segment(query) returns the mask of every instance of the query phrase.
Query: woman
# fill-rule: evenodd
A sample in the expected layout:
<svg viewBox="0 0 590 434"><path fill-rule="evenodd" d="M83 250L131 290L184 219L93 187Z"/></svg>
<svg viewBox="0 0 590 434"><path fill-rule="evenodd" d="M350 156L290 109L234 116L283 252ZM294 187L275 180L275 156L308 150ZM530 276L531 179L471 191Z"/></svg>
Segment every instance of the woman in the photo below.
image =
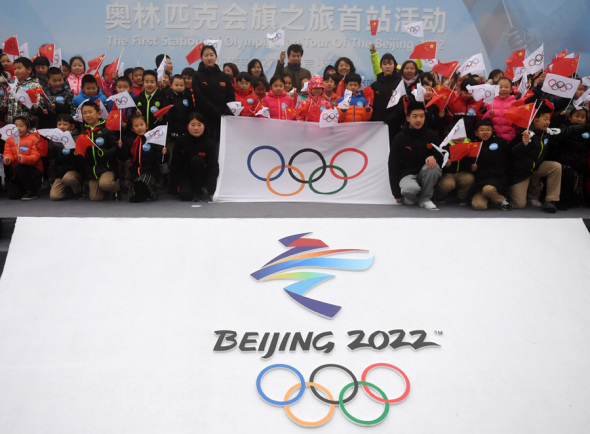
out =
<svg viewBox="0 0 590 434"><path fill-rule="evenodd" d="M220 120L223 115L233 115L226 103L235 101L233 80L222 71L216 63L217 59L217 53L213 45L207 45L202 48L201 55L201 61L193 77L192 85L195 98L195 104L198 111L204 115L208 127L215 142L219 142L220 132Z"/></svg>
<svg viewBox="0 0 590 434"><path fill-rule="evenodd" d="M261 78L267 80L267 79L264 73L263 67L259 59L253 59L248 63L247 68L247 72L254 77Z"/></svg>
<svg viewBox="0 0 590 434"><path fill-rule="evenodd" d="M402 79L404 82L406 90L406 94L410 95L412 90L414 90L418 82L419 74L419 69L416 63L412 60L407 60L402 64L401 71Z"/></svg>

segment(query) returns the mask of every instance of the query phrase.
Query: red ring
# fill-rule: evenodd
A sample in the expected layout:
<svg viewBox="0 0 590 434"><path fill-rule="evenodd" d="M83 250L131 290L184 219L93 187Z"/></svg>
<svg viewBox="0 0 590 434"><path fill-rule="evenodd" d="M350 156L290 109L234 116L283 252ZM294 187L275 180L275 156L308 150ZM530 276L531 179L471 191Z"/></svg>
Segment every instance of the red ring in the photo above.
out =
<svg viewBox="0 0 590 434"><path fill-rule="evenodd" d="M349 151L356 152L363 156L364 160L364 165L360 171L356 174L351 176L343 177L337 174L331 166L330 171L335 178L342 180L347 180L355 178L362 174L366 168L368 164L368 159L367 155L363 152L357 149L353 148L346 148L337 152L332 158L329 165L333 166L334 162L338 155L344 152Z"/></svg>
<svg viewBox="0 0 590 434"><path fill-rule="evenodd" d="M364 383L366 381L366 377L369 371L377 367L386 367L391 368L396 371L401 375L404 380L406 384L406 388L404 392L400 397L393 399L386 400L377 396L365 385L362 386L369 396L378 401L384 403L389 403L393 404L398 403L406 399L409 394L410 390L410 383L409 379L403 371L397 367L393 365L385 363L377 363L367 367L364 371L362 375L361 379Z"/></svg>

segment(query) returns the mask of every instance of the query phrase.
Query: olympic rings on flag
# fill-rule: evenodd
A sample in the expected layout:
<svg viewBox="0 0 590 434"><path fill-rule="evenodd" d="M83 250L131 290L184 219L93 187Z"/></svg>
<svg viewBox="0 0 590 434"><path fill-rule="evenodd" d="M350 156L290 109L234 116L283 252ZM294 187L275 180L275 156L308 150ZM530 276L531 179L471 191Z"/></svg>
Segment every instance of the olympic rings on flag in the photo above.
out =
<svg viewBox="0 0 590 434"><path fill-rule="evenodd" d="M327 122L338 122L338 116L334 113L330 112L332 113L323 113L322 115L322 119Z"/></svg>
<svg viewBox="0 0 590 434"><path fill-rule="evenodd" d="M409 32L410 33L414 34L419 32L421 29L421 27L419 26L411 26L413 27L408 27L407 29Z"/></svg>
<svg viewBox="0 0 590 434"><path fill-rule="evenodd" d="M537 54L534 59L530 59L528 63L529 63L529 66L533 66L540 65L543 61L544 59L544 55L542 54Z"/></svg>
<svg viewBox="0 0 590 434"><path fill-rule="evenodd" d="M281 196L293 196L300 193L307 184L311 191L320 195L331 195L339 192L346 187L348 180L353 179L361 175L366 169L368 165L368 156L362 151L352 148L346 148L339 151L331 158L330 164L326 164L324 156L317 150L310 148L305 148L298 151L293 154L287 164L281 152L275 147L264 145L256 148L251 151L247 159L247 167L253 177L266 183L268 189L274 194ZM277 154L280 160L280 165L272 168L268 174L264 177L257 174L252 167L252 158L260 150L269 150ZM357 153L363 157L364 161L362 168L356 173L349 176L344 169L334 164L337 157L346 152L353 152ZM309 152L317 155L320 160L321 165L312 171L308 179L306 179L302 171L293 165L296 157L305 152ZM273 189L270 183L281 177L286 168L289 174L292 179L302 185L292 193L280 193ZM330 169L332 176L343 181L343 184L338 188L329 192L320 192L312 185L325 176L326 169ZM293 172L297 172L298 178Z"/></svg>
<svg viewBox="0 0 590 434"><path fill-rule="evenodd" d="M552 80L549 80L548 84L552 90L559 90L562 92L566 92L572 89L573 85L570 83L566 83L560 80L561 81L557 81L554 79L550 79Z"/></svg>
<svg viewBox="0 0 590 434"><path fill-rule="evenodd" d="M290 365L282 364L274 364L263 369L259 374L256 380L256 385L259 396L265 401L270 404L284 407L288 417L296 423L304 427L316 427L325 424L332 418L336 405L338 405L343 415L354 423L366 426L376 425L384 420L387 416L390 405L399 403L406 399L410 391L410 381L404 372L396 366L385 363L377 363L367 367L363 372L361 381L358 381L354 374L346 367L336 364L327 364L317 367L310 376L310 380L306 382L300 371ZM268 397L261 388L261 381L265 374L274 369L286 369L297 375L299 382L287 390L282 402ZM398 398L389 399L384 391L374 384L365 380L367 375L373 368L384 367L392 369L405 380L405 390ZM305 386L309 387L315 397L330 407L326 416L317 421L305 421L296 417L289 406L297 402L303 397ZM384 409L380 416L372 420L363 420L356 417L346 410L345 405L355 398L359 389L360 384L372 399L384 404ZM344 386L339 393L337 401L327 388L314 381L319 372L328 368L340 369L350 376L352 382ZM353 388L352 393L347 398L343 397L350 388ZM374 394L370 389L374 390L379 393L380 397ZM292 399L291 396L296 390L300 390ZM318 393L317 389L321 390L325 397Z"/></svg>
<svg viewBox="0 0 590 434"><path fill-rule="evenodd" d="M465 64L464 68L470 68L479 64L479 60L477 59L473 59L475 60L470 61Z"/></svg>
<svg viewBox="0 0 590 434"><path fill-rule="evenodd" d="M119 98L115 96L114 98L115 102L117 105L118 106L122 104L127 104L128 100L129 99L125 96Z"/></svg>
<svg viewBox="0 0 590 434"><path fill-rule="evenodd" d="M156 129L146 133L146 138L150 139L148 140L153 140L161 138L164 134L164 132L163 131L159 129Z"/></svg>

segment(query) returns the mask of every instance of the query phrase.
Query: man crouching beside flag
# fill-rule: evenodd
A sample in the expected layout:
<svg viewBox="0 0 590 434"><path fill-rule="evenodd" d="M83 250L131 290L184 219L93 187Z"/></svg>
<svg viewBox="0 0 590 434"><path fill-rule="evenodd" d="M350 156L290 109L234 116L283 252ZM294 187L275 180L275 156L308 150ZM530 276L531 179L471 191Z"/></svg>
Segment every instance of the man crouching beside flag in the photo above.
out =
<svg viewBox="0 0 590 434"><path fill-rule="evenodd" d="M401 132L396 135L392 141L389 159L389 173L391 190L398 204L414 205L417 201L421 207L434 211L438 210L432 199L434 188L442 174L441 165L443 156L435 150L432 144L438 141L437 134L425 126L426 112L423 104L415 101L408 105L406 118L408 125L404 126Z"/></svg>

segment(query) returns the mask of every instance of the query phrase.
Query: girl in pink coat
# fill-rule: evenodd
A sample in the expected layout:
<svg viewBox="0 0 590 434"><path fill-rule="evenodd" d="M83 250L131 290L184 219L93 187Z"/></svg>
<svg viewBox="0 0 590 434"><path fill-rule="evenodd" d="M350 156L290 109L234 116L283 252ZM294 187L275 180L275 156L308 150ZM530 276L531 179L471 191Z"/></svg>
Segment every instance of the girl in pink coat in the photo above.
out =
<svg viewBox="0 0 590 434"><path fill-rule="evenodd" d="M271 119L279 119L284 120L289 119L293 120L293 115L288 115L294 108L294 103L292 98L285 93L284 88L284 80L282 76L275 75L277 76L272 77L270 83L271 88L267 96L262 100L262 104L269 109L269 114Z"/></svg>
<svg viewBox="0 0 590 434"><path fill-rule="evenodd" d="M504 118L504 113L511 108L516 99L514 95L512 95L512 84L510 80L506 78L501 78L498 83L499 87L499 95L495 97L492 104L486 104L487 108L487 111L483 117L483 119L491 119L495 134L508 142L512 141L516 134L515 128Z"/></svg>

